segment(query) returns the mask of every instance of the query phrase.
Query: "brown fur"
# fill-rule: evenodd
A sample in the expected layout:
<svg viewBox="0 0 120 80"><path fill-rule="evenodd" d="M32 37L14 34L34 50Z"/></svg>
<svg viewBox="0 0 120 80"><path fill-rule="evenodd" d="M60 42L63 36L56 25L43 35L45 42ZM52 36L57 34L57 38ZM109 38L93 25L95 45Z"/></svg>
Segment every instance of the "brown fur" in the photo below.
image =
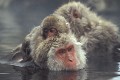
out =
<svg viewBox="0 0 120 80"><path fill-rule="evenodd" d="M82 41L86 42L83 45L83 46L88 53L92 52L90 51L94 52L94 50L103 51L111 53L114 46L118 43L119 43L119 38L118 40L119 32L118 27L114 24L98 16L93 12L88 9L90 8L88 8L81 3L79 2L70 2L66 4L57 9L54 13L55 14L57 14L63 16L70 24L71 29L72 31L73 32L80 42ZM76 16L77 14L77 18Z"/></svg>
<svg viewBox="0 0 120 80"><path fill-rule="evenodd" d="M63 33L59 35L59 37L50 38L43 41L43 42L36 44L38 45L34 44L30 46L32 46L32 50L33 52L31 54L32 58L37 65L41 68L43 69L44 68L48 68L48 69L57 71L62 70L75 70L82 69L84 68L86 64L86 60L85 53L82 48L81 45L81 43L77 42L76 37L75 39L74 35L71 34L71 35L64 33ZM55 57L55 48L58 48L67 44L68 43L70 43L76 46L76 51L77 49L76 54L76 56L75 56L77 60L77 65L76 67L78 68L74 69L71 69L64 67L63 63L57 59ZM37 47L34 47L35 46Z"/></svg>
<svg viewBox="0 0 120 80"><path fill-rule="evenodd" d="M98 57L101 57L102 60L104 58L109 60L112 58L111 54L113 53L113 49L116 45L120 43L119 40L119 32L118 27L114 24L96 15L97 14L89 10L89 8L88 8L81 3L79 2L70 2L66 4L57 9L52 15L46 17L41 24L40 27L36 27L30 34L29 33L25 39L25 41L29 41L30 43L31 53L29 54L33 57L32 58L36 63L37 64L42 67L47 67L47 62L46 62L48 58L46 58L47 56L47 54L52 47L53 44L56 43L56 39L54 42L55 37L59 39L59 41L57 43L58 45L60 41L60 34L64 34L64 33L68 34L71 32L73 33L79 42L82 43L82 46L87 53L88 53L92 53L90 55L96 55L96 56L93 60L93 61L97 61ZM56 28L58 32L57 36L52 38L46 39L45 40L43 29L46 28L52 28L50 27ZM41 63L43 63L46 65L41 65ZM68 38L68 40L70 39L72 38ZM88 54L88 58L89 58L89 54ZM111 55L110 56L110 57L107 56ZM71 36L70 34L69 37ZM40 65L39 63L40 61Z"/></svg>

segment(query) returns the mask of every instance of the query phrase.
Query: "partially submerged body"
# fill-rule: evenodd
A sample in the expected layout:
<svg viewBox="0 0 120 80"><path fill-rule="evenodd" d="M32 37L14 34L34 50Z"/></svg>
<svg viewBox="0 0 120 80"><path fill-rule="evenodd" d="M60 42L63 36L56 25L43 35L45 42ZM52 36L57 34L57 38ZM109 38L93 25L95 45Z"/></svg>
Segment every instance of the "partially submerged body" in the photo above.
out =
<svg viewBox="0 0 120 80"><path fill-rule="evenodd" d="M24 62L32 60L40 67L43 68L43 67L46 68L46 67L51 70L69 70L69 68L63 68L63 63L62 65L62 69L61 67L56 68L52 66L52 68L51 69L52 62L50 65L49 62L49 50L50 52L52 47L51 45L55 43L60 44L62 44L60 38L61 40L61 36L59 35L63 34L67 37L68 37L65 42L68 42L72 40L71 36L74 36L75 41L76 40L73 44L80 43L80 50L84 50L83 54L84 58L79 55L77 55L78 59L82 60L84 65L80 68L75 68L78 69L82 69L85 67L86 63L86 57L88 58L88 61L94 60L92 61L98 61L95 59L99 59L112 60L114 53L116 50L119 52L118 47L119 49L120 42L119 35L119 31L118 27L114 24L98 16L93 12L88 9L90 8L88 8L79 2L70 2L57 9L53 14L45 18L40 26L36 27L26 36L25 41L21 44L11 53L15 54L13 55L13 59L19 60L17 61L20 62ZM21 59L16 59L20 54L23 57L19 57ZM56 42L55 38L56 39L57 37L58 41ZM85 53L86 51L87 55L85 55L84 51ZM93 57L95 54L96 58ZM55 54L57 53L53 52L55 56ZM62 45L66 46L65 44ZM119 53L116 54L119 55ZM47 60L48 62L45 61ZM75 62L78 63L80 62ZM44 54L45 52L45 56Z"/></svg>

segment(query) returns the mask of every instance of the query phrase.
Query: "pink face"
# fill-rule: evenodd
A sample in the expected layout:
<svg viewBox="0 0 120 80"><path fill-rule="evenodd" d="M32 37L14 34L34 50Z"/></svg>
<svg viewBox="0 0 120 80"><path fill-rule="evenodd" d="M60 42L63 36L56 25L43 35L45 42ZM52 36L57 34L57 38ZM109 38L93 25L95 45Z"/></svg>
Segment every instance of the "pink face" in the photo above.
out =
<svg viewBox="0 0 120 80"><path fill-rule="evenodd" d="M75 59L76 53L75 52L74 45L70 44L67 44L66 46L59 48L56 49L56 58L57 58L62 61L65 67L69 68L73 68L73 70L76 66L76 57Z"/></svg>

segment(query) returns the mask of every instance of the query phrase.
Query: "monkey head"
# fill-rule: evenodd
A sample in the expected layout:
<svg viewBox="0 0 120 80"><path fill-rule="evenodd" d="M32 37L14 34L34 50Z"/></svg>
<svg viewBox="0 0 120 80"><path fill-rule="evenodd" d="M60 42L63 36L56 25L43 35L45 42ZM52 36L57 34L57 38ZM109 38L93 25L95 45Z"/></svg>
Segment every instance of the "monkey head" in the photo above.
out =
<svg viewBox="0 0 120 80"><path fill-rule="evenodd" d="M64 17L54 14L51 15L46 17L43 21L41 25L42 29L42 35L44 39L54 36L57 36L61 33L69 33L70 29L69 30L70 26L69 28L69 23L66 21Z"/></svg>
<svg viewBox="0 0 120 80"><path fill-rule="evenodd" d="M50 70L58 71L63 70L75 70L82 69L84 68L86 64L86 60L85 53L81 46L81 43L79 42L77 42L76 38L74 36L67 34L60 34L60 37L59 38L55 38L52 40L49 39L45 40L44 41L44 42L39 44L35 51L36 51L36 52L32 54L33 59L37 65L41 67L42 68L46 68Z"/></svg>
<svg viewBox="0 0 120 80"><path fill-rule="evenodd" d="M70 23L71 30L76 36L76 37L80 38L83 34L84 36L86 32L87 33L93 29L96 24L98 24L100 23L95 21L100 21L99 18L97 18L96 14L95 14L89 10L90 9L86 7L86 6L79 2L76 2L72 1L74 2L70 2L68 3L63 5L57 9L54 13L55 14L57 14L63 16L66 20L67 21Z"/></svg>

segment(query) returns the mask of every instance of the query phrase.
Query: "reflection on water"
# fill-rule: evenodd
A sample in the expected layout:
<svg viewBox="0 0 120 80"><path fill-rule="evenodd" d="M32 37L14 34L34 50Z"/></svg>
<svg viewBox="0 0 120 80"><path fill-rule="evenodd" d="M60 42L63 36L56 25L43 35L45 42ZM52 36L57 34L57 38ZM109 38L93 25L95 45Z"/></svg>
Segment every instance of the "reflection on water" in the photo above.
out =
<svg viewBox="0 0 120 80"><path fill-rule="evenodd" d="M21 71L20 72L22 76L22 80L85 80L87 78L87 74L85 70L73 71L74 72L70 71L59 71L61 72L57 71L53 71L39 70L32 68L34 67L30 68L30 67L25 68L15 67L13 68L17 71Z"/></svg>
<svg viewBox="0 0 120 80"><path fill-rule="evenodd" d="M118 69L119 67L118 71L120 71L120 62L118 62Z"/></svg>
<svg viewBox="0 0 120 80"><path fill-rule="evenodd" d="M40 69L33 66L25 67L21 67L6 65L2 64L2 66L0 63L0 80L15 80L13 79L20 80L119 80L120 78L120 74L118 70L115 70L115 67L111 66L110 67L109 65L109 70L107 69L108 67L104 68L102 66L100 67L104 69L102 70L98 70L98 69L97 65L95 69L95 66L94 69L88 68L82 70L76 71L56 71L40 70ZM116 66L118 65L113 65ZM113 70L110 70L111 69Z"/></svg>
<svg viewBox="0 0 120 80"><path fill-rule="evenodd" d="M32 28L36 25L36 26L40 24L41 20L46 16L51 13L59 6L65 2L67 2L67 0L54 0L55 5L51 0L40 0L36 2L33 0L0 0L0 57L1 57L7 54L17 45L22 42L26 34L29 33ZM97 60L96 62L90 63L89 64L86 70L81 70L74 72L58 72L42 70L39 70L33 67L26 67L24 68L18 67L2 64L0 64L0 80L87 80L120 80L120 60L115 60L119 62L116 62L112 61L108 62L107 63L105 59L101 60ZM80 0L84 2L87 1L88 5L91 5L92 7L98 9L95 11L99 11L99 14L116 23L118 24L116 25L120 25L120 19L119 21L120 15L117 14L120 14L119 6L120 1L118 0L112 1L114 0L102 0L99 2L100 0ZM101 4L105 5L104 6L100 8ZM98 4L100 5L95 5L94 2ZM93 57L96 58L96 56Z"/></svg>

